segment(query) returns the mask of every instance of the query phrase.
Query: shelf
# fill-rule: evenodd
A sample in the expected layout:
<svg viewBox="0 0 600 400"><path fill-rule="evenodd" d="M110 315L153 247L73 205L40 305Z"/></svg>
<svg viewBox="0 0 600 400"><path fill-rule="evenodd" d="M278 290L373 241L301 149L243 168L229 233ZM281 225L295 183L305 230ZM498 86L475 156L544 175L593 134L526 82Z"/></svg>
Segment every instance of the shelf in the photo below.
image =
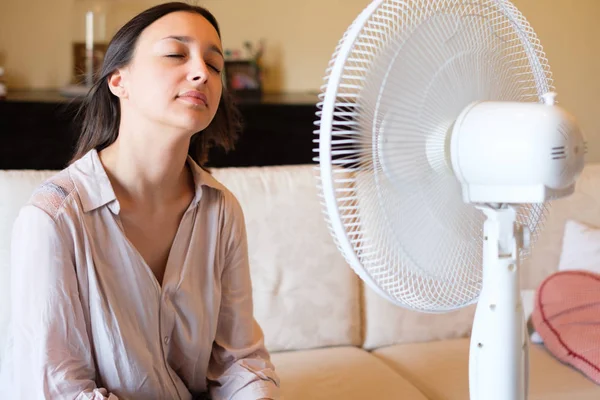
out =
<svg viewBox="0 0 600 400"><path fill-rule="evenodd" d="M0 101L0 169L60 169L65 167L70 159L81 128L80 122L76 117L81 99L65 98L56 91L11 91L6 101ZM313 163L313 135L317 98L316 94L266 94L259 100L243 100L239 102L239 108L242 115L244 129L234 151L226 154L218 149L212 149L209 158L208 167L234 167L303 164Z"/></svg>

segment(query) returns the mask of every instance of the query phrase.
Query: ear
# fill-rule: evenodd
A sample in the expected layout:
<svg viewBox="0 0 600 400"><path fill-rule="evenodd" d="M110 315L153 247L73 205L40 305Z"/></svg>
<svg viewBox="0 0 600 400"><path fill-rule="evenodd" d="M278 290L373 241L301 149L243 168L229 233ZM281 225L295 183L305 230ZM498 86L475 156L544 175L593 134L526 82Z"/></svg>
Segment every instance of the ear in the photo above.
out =
<svg viewBox="0 0 600 400"><path fill-rule="evenodd" d="M128 94L125 86L126 80L126 72L122 69L117 69L109 76L108 81L109 90L117 97L124 99L128 97Z"/></svg>

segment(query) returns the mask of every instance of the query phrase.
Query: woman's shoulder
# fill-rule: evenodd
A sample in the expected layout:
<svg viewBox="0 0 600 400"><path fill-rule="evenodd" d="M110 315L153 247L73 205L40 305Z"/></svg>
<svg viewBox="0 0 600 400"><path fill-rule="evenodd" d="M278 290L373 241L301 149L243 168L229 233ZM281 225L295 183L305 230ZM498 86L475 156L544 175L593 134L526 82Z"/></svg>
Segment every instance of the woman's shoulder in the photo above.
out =
<svg viewBox="0 0 600 400"><path fill-rule="evenodd" d="M31 195L25 206L33 206L43 211L54 219L67 204L69 199L76 193L75 185L70 173L70 168L68 167L53 175L38 185Z"/></svg>
<svg viewBox="0 0 600 400"><path fill-rule="evenodd" d="M192 170L197 187L205 196L207 193L203 191L206 190L214 195L216 199L223 203L225 207L229 209L234 208L240 208L239 202L236 196L230 188L223 183L222 178L219 173L215 173L215 170L206 169L193 165Z"/></svg>

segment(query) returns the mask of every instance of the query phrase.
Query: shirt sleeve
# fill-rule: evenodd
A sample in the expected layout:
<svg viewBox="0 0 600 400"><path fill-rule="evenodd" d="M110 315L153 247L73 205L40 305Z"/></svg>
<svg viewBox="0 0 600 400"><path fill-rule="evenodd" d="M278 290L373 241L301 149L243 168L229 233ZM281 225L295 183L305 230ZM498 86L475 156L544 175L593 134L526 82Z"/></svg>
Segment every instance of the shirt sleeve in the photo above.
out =
<svg viewBox="0 0 600 400"><path fill-rule="evenodd" d="M5 355L10 375L4 377L2 398L19 399L36 399L117 400L116 396L96 386L95 379L96 374L79 294L74 262L73 246L65 245L72 240L61 232L54 219L40 208L30 205L21 209L13 227L11 250L11 323L8 349Z"/></svg>
<svg viewBox="0 0 600 400"><path fill-rule="evenodd" d="M225 262L221 278L221 302L216 335L207 374L212 400L222 400L226 399L237 400L279 399L279 381L264 344L263 333L253 315L253 305L246 232L243 213L237 200L231 195L232 199L226 210L222 241L226 247L225 254Z"/></svg>

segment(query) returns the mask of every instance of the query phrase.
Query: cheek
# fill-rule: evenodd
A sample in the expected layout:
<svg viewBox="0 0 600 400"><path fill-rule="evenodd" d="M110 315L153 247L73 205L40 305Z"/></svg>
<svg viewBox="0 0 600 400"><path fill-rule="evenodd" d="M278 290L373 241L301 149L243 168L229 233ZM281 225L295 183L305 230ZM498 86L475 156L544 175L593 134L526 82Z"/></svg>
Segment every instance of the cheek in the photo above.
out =
<svg viewBox="0 0 600 400"><path fill-rule="evenodd" d="M212 102L218 105L220 103L220 99L222 95L222 91L223 89L221 79L220 81L220 77L217 82L216 81L211 91Z"/></svg>
<svg viewBox="0 0 600 400"><path fill-rule="evenodd" d="M131 95L135 98L136 102L143 103L155 103L168 100L167 97L171 95L169 88L172 86L169 83L169 75L163 70L148 65L144 68L139 68L132 77L131 86Z"/></svg>

